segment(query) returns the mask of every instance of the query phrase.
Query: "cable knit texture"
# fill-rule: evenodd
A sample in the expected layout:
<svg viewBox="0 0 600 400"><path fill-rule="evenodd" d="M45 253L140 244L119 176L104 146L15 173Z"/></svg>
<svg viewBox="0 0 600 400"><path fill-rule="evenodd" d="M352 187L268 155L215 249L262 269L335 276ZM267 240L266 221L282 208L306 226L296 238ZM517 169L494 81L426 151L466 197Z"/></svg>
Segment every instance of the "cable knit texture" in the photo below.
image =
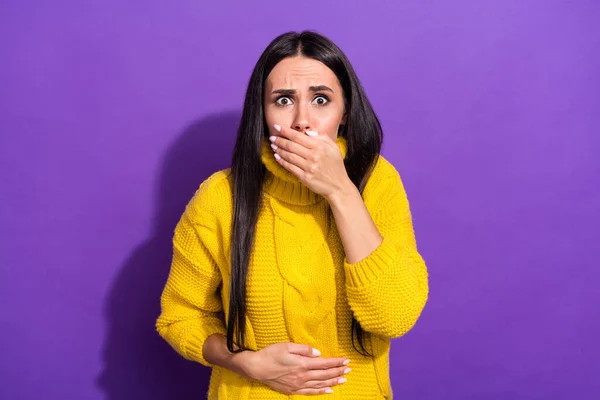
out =
<svg viewBox="0 0 600 400"><path fill-rule="evenodd" d="M380 155L362 195L366 206L383 238L382 243L370 254L353 265L347 262L336 224L326 199L313 192L275 160L267 138L261 143L261 159L266 168L264 195L256 228L255 241L248 268L246 346L256 351L275 343L292 342L312 345L323 353L320 357L348 357L351 361L347 382L333 387L335 393L309 396L315 399L392 399L389 371L390 339L400 337L411 329L419 317L428 297L428 275L426 266L416 247L409 204L399 175L393 165ZM156 323L159 334L183 357L213 368L207 398L213 400L299 399L307 396L282 394L258 382L252 382L229 370L209 363L203 356L202 349L206 338L214 333L226 335L226 327L219 315L222 310L226 319L229 314L230 259L232 215L232 176L229 168L213 174L202 183L188 204L174 231L172 265L161 299L161 312ZM361 356L352 346L351 323L353 314L367 333L365 344L375 358ZM345 138L338 137L336 141L344 158L347 151Z"/></svg>

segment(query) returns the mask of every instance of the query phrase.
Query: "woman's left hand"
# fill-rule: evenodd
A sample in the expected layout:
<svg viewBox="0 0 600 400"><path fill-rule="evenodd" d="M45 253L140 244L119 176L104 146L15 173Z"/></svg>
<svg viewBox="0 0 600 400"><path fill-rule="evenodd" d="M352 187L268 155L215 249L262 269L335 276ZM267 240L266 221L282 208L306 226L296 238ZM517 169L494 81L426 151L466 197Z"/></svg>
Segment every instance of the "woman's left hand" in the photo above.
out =
<svg viewBox="0 0 600 400"><path fill-rule="evenodd" d="M314 192L328 199L347 189L349 185L354 186L348 177L340 150L337 144L327 134L319 134L312 136L281 125L278 136L271 136L271 144L277 147L274 151L279 157L274 155L278 162L286 169L299 178L301 182Z"/></svg>

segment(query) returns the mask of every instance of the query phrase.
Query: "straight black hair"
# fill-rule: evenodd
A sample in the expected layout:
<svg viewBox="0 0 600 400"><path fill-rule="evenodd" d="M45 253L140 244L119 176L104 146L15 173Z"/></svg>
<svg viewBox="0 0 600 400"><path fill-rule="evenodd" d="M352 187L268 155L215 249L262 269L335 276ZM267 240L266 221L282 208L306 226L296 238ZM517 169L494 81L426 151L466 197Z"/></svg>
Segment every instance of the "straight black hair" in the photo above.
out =
<svg viewBox="0 0 600 400"><path fill-rule="evenodd" d="M327 38L313 31L285 33L275 38L262 53L251 75L246 93L242 115L232 156L233 198L233 215L231 239L231 273L229 313L227 327L227 347L231 353L246 350L244 344L246 308L246 280L249 260L254 241L255 229L263 197L263 187L265 171L260 152L261 142L269 133L264 116L263 101L265 81L272 69L284 58L302 56L320 61L334 72L342 87L345 101L346 123L340 127L338 134L347 140L347 153L344 162L349 177L361 194L380 154L383 137L381 126L349 61L340 48ZM366 356L372 356L364 347L364 330L353 316L352 325L352 343L357 352ZM239 349L233 350L234 332ZM362 350L357 349L354 339L355 335Z"/></svg>

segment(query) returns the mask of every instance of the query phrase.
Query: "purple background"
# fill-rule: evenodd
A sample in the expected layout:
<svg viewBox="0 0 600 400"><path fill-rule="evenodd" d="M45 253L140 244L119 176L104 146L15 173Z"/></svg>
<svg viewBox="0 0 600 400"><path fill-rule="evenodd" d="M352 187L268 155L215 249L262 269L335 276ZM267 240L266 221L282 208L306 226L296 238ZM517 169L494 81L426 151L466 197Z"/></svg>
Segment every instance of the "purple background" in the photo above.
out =
<svg viewBox="0 0 600 400"><path fill-rule="evenodd" d="M391 373L395 398L409 399L600 399L599 231L600 209L600 1L406 1L349 5L345 2L59 1L12 1L0 3L0 304L0 399L203 399L210 370L181 358L155 333L154 323L159 311L159 297L169 269L171 232L187 200L210 173L228 166L246 85L257 58L271 39L288 30L314 29L332 38L349 56L382 122L386 136L383 153L401 172L411 204L418 244L430 270L430 301L413 331L392 343Z"/></svg>

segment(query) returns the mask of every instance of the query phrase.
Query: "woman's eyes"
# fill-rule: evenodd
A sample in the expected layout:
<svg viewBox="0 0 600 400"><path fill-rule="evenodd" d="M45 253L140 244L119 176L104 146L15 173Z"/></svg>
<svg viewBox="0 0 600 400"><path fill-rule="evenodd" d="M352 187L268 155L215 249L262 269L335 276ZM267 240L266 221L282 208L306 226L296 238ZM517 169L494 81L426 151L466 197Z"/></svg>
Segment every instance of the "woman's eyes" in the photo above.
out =
<svg viewBox="0 0 600 400"><path fill-rule="evenodd" d="M312 103L320 106L324 106L325 105L330 101L328 97L324 95L319 95L314 98L312 102ZM280 96L276 101L276 105L279 106L287 106L291 104L292 104L292 100L287 96Z"/></svg>
<svg viewBox="0 0 600 400"><path fill-rule="evenodd" d="M318 100L322 100L322 101L315 103L319 105L324 105L328 103L329 102L329 98L328 100L327 96L322 95L318 95L313 101L314 102Z"/></svg>
<svg viewBox="0 0 600 400"><path fill-rule="evenodd" d="M291 100L289 97L283 96L276 99L276 105L281 106L286 106L290 104L291 104Z"/></svg>

